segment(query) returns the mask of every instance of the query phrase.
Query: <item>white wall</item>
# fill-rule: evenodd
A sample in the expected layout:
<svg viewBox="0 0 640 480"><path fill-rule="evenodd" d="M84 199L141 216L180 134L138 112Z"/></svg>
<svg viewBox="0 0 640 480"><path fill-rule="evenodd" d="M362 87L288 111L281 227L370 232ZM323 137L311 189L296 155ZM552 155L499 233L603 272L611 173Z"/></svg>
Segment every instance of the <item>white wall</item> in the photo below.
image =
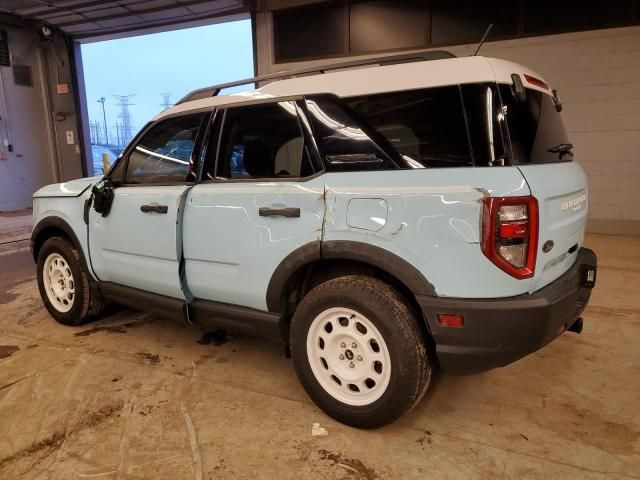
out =
<svg viewBox="0 0 640 480"><path fill-rule="evenodd" d="M536 70L557 90L564 106L563 115L570 139L575 146L576 160L581 163L588 175L590 188L590 211L589 232L640 234L640 27L621 28L563 34L486 43L481 50L482 55L506 59L524 64ZM333 62L330 60L281 64L274 64L271 22L271 12L265 11L257 14L256 33L259 74ZM445 48L459 56L468 55L475 50L476 45Z"/></svg>
<svg viewBox="0 0 640 480"><path fill-rule="evenodd" d="M0 211L16 210L30 207L32 203L32 193L42 186L53 182L55 177L50 160L49 141L43 113L43 103L41 95L39 61L38 62L39 49L33 47L35 39L32 34L9 28L3 27L9 34L10 53L18 58L17 63L32 66L33 87L18 86L14 84L13 73L11 67L0 67L4 96L0 94L0 141L4 159L0 161ZM10 139L14 151L9 153L3 142ZM3 97L6 102L4 106Z"/></svg>

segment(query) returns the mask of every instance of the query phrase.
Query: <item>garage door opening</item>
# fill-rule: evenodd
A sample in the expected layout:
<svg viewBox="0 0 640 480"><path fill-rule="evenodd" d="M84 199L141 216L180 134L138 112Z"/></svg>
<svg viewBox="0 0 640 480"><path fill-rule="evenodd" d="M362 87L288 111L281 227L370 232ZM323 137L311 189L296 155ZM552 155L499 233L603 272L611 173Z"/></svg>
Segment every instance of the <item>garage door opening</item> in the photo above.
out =
<svg viewBox="0 0 640 480"><path fill-rule="evenodd" d="M109 163L113 162L135 134L159 112L171 106L191 90L227 81L254 76L254 58L252 32L250 19L225 23L83 44L81 49L88 121L84 128L89 133L91 144L91 156L87 160L87 173L97 175L104 172L103 154L107 154Z"/></svg>

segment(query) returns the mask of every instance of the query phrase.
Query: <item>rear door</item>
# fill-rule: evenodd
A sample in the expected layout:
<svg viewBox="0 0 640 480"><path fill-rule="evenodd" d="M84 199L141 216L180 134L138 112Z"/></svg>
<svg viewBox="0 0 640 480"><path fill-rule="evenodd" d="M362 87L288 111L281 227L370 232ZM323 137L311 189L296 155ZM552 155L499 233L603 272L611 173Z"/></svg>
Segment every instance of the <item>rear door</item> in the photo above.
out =
<svg viewBox="0 0 640 480"><path fill-rule="evenodd" d="M198 149L194 147L201 125L205 123L205 114L200 113L169 118L158 123L143 134L130 151L115 168L112 177L116 183L113 202L109 213L105 218L92 209L89 214L89 245L92 268L102 282L111 282L175 298L183 298L179 272L181 249L182 208L186 195L194 180L194 159Z"/></svg>
<svg viewBox="0 0 640 480"><path fill-rule="evenodd" d="M278 266L288 255L303 246L319 251L324 215L324 176L314 151L309 148L310 138L295 101L282 101L231 107L217 113L216 129L221 133L211 138L201 182L189 192L184 221L184 250L186 278L190 291L195 298L267 310L266 294L271 277Z"/></svg>
<svg viewBox="0 0 640 480"><path fill-rule="evenodd" d="M514 161L524 176L534 197L539 201L539 232L536 268L530 291L535 291L555 280L572 266L583 243L586 225L588 196L586 175L578 163L574 161L569 141L560 114L556 109L551 95L526 87L526 102L517 102L509 85L500 85L500 93L504 104Z"/></svg>

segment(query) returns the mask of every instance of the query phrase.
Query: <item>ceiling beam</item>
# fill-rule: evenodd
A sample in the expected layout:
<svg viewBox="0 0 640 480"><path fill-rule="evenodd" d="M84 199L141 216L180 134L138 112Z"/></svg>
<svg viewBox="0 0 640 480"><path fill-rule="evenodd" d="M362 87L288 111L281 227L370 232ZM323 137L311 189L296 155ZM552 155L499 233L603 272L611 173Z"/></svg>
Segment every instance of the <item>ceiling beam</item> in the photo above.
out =
<svg viewBox="0 0 640 480"><path fill-rule="evenodd" d="M194 6L209 3L214 7L216 2L212 2L212 0L189 0L191 1L177 3L159 7L155 7L138 10L134 10L129 13L123 13L108 15L101 17L91 17L84 20L80 20L58 23L54 23L56 27L63 29L68 26L80 25L86 23L90 23L99 22L103 20L109 20L147 14L145 13L155 13L174 8ZM242 8L246 6L244 0L238 0L238 4L236 8Z"/></svg>
<svg viewBox="0 0 640 480"><path fill-rule="evenodd" d="M210 23L215 19L223 17L224 21L239 20L249 13L246 8L236 8L231 10L220 9L216 11L199 14L191 15L183 19L177 20L176 18L153 21L147 21L143 24L131 24L120 28L116 27L109 27L78 32L69 32L68 35L75 40L82 42L101 41L107 39L115 39L130 36L165 31L171 27L175 27L176 29L202 26Z"/></svg>
<svg viewBox="0 0 640 480"><path fill-rule="evenodd" d="M68 13L78 8L88 8L88 7L104 5L106 1L95 0L91 0L81 3L72 4L64 7L53 7L45 5L38 7L29 7L17 9L14 10L16 14L24 16L32 16L47 15L61 13ZM149 0L140 0L141 3ZM113 0L114 4L118 0Z"/></svg>

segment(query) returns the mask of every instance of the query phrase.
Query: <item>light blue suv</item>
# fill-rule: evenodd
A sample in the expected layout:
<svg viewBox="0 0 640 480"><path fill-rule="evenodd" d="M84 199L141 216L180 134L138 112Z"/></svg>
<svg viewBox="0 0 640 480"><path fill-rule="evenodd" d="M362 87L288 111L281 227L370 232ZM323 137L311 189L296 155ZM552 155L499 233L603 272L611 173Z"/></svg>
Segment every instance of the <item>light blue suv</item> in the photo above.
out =
<svg viewBox="0 0 640 480"><path fill-rule="evenodd" d="M226 96L218 95L221 88L248 82L243 81L196 91L144 127L105 176L48 186L35 193L32 245L42 299L53 318L73 326L95 317L110 300L190 323L203 323L283 341L306 392L327 414L357 427L376 427L395 420L415 406L427 390L435 365L452 374L467 374L503 366L537 350L567 330L579 332L596 273L596 254L582 247L587 215L586 175L575 161L560 117L561 103L541 76L521 65L483 57L454 58L439 51L419 58L385 57L383 66L364 67L360 61L340 65L342 71L316 74L307 70L249 80L273 82L259 89Z"/></svg>

